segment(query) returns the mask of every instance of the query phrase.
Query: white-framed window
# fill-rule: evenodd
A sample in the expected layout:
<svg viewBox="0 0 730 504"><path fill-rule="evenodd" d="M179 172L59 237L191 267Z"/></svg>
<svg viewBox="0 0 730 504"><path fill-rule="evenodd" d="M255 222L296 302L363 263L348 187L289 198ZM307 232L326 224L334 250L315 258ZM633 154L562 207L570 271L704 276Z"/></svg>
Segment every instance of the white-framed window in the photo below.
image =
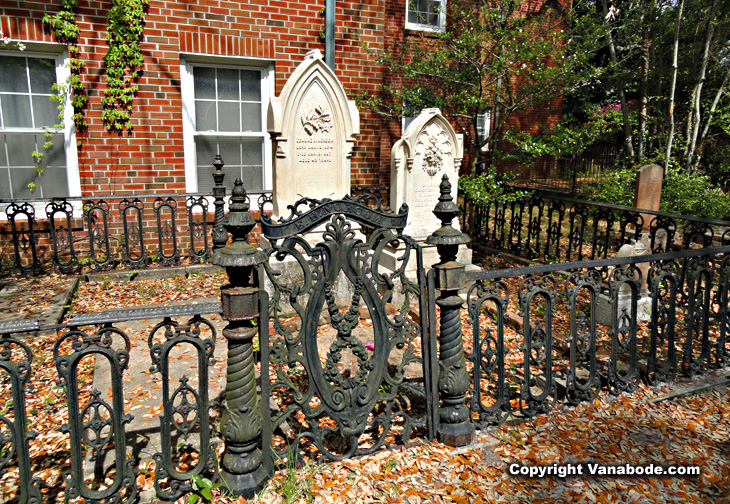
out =
<svg viewBox="0 0 730 504"><path fill-rule="evenodd" d="M418 30L437 31L444 31L446 20L446 0L406 0L406 28Z"/></svg>
<svg viewBox="0 0 730 504"><path fill-rule="evenodd" d="M476 126L478 143L480 144L489 137L491 130L491 109L486 111L478 114L477 117L477 124ZM486 144L480 149L484 152L489 151L489 146L490 145Z"/></svg>
<svg viewBox="0 0 730 504"><path fill-rule="evenodd" d="M52 129L61 123L58 117L58 103L50 99L53 84L66 82L69 72L67 56L57 53L26 51L0 51L0 145L0 199L55 198L81 195L75 135L69 96L64 111L63 128ZM36 162L31 154L35 151L43 153L42 174L36 170ZM45 149L44 144L49 140L53 143L52 147ZM45 135L47 128L52 134L48 140ZM34 189L29 188L29 183L33 183Z"/></svg>
<svg viewBox="0 0 730 504"><path fill-rule="evenodd" d="M184 117L183 127L186 171L186 191L191 192L209 192L214 185L212 164L216 154L220 154L225 164L223 170L226 175L224 181L229 193L235 179L241 177L248 194L272 190L271 146L266 129L266 116L274 81L273 64L267 61L243 60L239 58L209 57L198 55L189 55L181 58L181 82Z"/></svg>
<svg viewBox="0 0 730 504"><path fill-rule="evenodd" d="M405 100L403 103L402 116L402 127L401 134L404 135L406 130L411 123L421 112L421 108L416 106L412 104Z"/></svg>

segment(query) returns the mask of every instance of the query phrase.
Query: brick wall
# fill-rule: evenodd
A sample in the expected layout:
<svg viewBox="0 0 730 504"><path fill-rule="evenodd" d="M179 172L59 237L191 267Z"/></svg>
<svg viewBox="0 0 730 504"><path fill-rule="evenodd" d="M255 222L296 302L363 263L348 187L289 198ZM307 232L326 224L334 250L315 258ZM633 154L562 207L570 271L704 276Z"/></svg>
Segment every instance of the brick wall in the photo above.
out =
<svg viewBox="0 0 730 504"><path fill-rule="evenodd" d="M119 136L105 132L101 119L101 97L105 89L102 59L106 51L105 35L107 2L96 0L79 0L76 19L81 31L81 57L87 63L83 80L89 95L87 114L90 131L81 136L83 147L79 154L79 166L83 196L139 192L185 191L185 181L180 84L180 53L231 56L275 61L275 92L279 94L289 76L309 50L325 48L319 34L324 30L323 1L253 0L247 3L219 0L150 2L142 47L145 59L144 75L140 80L132 118L134 134ZM377 51L406 37L404 0L367 0L359 2L336 0L336 54L335 71L351 99L362 93L377 94L384 79L391 79L362 48L363 42ZM369 111L361 111L361 130L352 161L352 185L357 186L388 185L390 148L401 134L399 121L385 123ZM52 35L44 32L41 22L43 14L57 12L57 2L49 3L12 0L0 3L0 21L5 34L15 40L54 42ZM537 13L546 6L544 0L530 0L522 6L525 12ZM532 120L533 125L544 120L539 113ZM528 113L520 122L530 121Z"/></svg>
<svg viewBox="0 0 730 504"><path fill-rule="evenodd" d="M325 48L319 35L324 29L324 17L320 12L324 3L311 1L255 0L245 4L220 0L150 2L142 48L145 59L144 76L139 80L132 118L133 134L120 136L106 133L101 121L101 98L105 89L102 60L107 47L105 42L107 2L80 0L76 19L81 31L81 56L86 64L86 72L82 77L89 96L87 112L88 132L79 136L83 145L78 157L83 196L116 193L185 191L185 181L180 84L180 53L188 53L262 59L275 62L275 87L277 95L293 71L309 50ZM337 4L336 45L336 73L351 98L363 92L376 93L383 73L361 47L363 41L378 51L382 46L386 17L384 0L350 2L339 0ZM18 41L55 42L52 35L44 32L41 22L43 14L56 12L57 2L46 4L19 0L1 3L0 22L6 36ZM364 112L356 150L352 161L354 186L380 183L381 141L378 120Z"/></svg>

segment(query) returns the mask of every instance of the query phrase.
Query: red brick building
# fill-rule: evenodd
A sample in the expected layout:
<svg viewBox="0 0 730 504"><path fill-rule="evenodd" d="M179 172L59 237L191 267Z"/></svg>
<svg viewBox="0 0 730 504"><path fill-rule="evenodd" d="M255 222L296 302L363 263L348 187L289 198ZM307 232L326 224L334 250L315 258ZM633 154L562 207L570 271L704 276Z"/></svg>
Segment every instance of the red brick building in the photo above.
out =
<svg viewBox="0 0 730 504"><path fill-rule="evenodd" d="M0 110L0 199L166 192L200 192L210 190L213 153L222 153L230 185L234 176L240 174L251 192L271 190L271 155L266 128L266 113L269 97L279 93L289 75L310 49L323 49L324 1L255 0L245 3L217 0L150 2L143 36L144 74L138 81L139 92L133 103L132 135L107 134L101 119L101 98L105 89L103 58L106 51L106 16L111 2L79 0L74 16L80 31L79 44L85 67L82 77L89 100L85 114L89 130L81 134L74 131L67 113L66 132L56 132L53 150L44 160L45 173L37 179L37 190L31 194L26 187L36 171L30 153L41 146L43 127L54 124L55 105L47 99L52 81L63 82L69 71L67 46L60 44L42 23L43 14L56 14L60 2L0 1L0 25L5 36L12 40L0 53ZM368 0L364 3L336 0L335 72L352 98L363 92L378 93L384 72L362 48L365 43L377 52L388 42L443 26L446 14L435 9L446 0ZM370 112L361 110L361 129L352 163L352 186L388 185L390 146L400 137L400 123L385 124ZM25 51L17 50L17 41L25 45Z"/></svg>

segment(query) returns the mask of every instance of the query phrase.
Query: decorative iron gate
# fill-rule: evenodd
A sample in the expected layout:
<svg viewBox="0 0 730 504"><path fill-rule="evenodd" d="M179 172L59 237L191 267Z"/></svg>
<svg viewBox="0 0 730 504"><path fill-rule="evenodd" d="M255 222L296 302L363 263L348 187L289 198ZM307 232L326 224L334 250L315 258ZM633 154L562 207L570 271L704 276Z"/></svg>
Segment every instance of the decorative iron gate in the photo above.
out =
<svg viewBox="0 0 730 504"><path fill-rule="evenodd" d="M408 440L415 431L425 431L433 438L434 398L431 394L435 357L430 350L426 286L421 246L403 234L408 211L405 205L397 213L383 209L382 203L370 195L336 201L303 199L294 205L291 216L275 221L262 216L262 232L271 245L265 252L269 259L264 266L270 288L269 315L272 322L271 336L265 330L260 334L262 374L268 369L273 381L262 379L262 396L276 398L279 409L273 413L271 421L275 453L304 449L316 450L327 459L339 459L362 453L369 453L389 444ZM383 263L391 260L389 270Z"/></svg>

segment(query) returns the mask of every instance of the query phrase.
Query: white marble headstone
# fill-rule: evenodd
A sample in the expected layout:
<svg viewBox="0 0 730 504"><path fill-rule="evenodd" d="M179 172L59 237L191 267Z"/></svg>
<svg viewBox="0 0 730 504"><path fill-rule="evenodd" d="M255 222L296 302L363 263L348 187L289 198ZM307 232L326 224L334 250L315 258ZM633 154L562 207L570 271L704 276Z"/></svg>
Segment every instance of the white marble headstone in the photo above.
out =
<svg viewBox="0 0 730 504"><path fill-rule="evenodd" d="M403 234L412 236L415 240L423 240L440 227L440 221L432 214L440 195L440 185L443 174L447 175L452 186L452 196L457 202L458 174L463 154L463 136L455 133L454 129L441 113L439 109L434 108L423 110L417 118L412 121L402 138L394 145L391 154L391 208L397 209L405 202L409 207L409 219ZM458 223L456 218L452 224L458 229Z"/></svg>
<svg viewBox="0 0 730 504"><path fill-rule="evenodd" d="M279 97L271 99L268 114L268 130L272 137L275 156L273 168L273 219L288 216L287 207L302 197L319 198L341 198L350 192L350 163L356 135L359 134L359 113L353 101L348 100L343 87L333 72L324 62L319 50L309 52L287 81Z"/></svg>

